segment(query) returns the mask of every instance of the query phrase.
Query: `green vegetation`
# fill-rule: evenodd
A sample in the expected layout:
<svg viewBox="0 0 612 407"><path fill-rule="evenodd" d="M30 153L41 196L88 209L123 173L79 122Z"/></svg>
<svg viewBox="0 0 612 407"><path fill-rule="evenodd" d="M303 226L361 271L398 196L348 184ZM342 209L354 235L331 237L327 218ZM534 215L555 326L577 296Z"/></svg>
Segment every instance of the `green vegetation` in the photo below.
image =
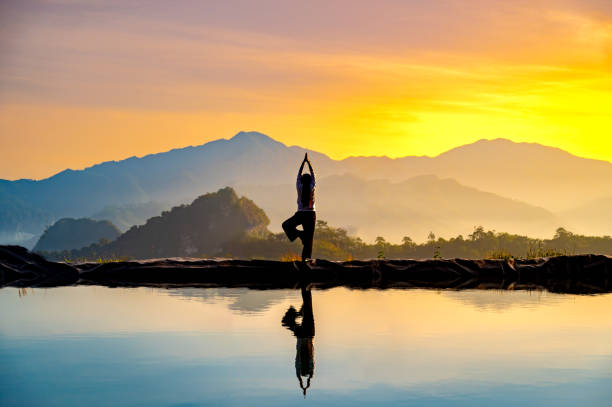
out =
<svg viewBox="0 0 612 407"><path fill-rule="evenodd" d="M344 229L331 227L325 221L317 221L313 251L313 257L334 260L369 259L373 258L386 259L417 258L469 258L473 259L486 258L504 259L548 257L562 255L593 253L612 255L612 237L608 236L598 237L586 236L574 234L563 228L558 228L552 239L537 239L524 236L485 230L480 226L475 228L473 232L465 238L460 235L451 239L437 238L431 232L427 243L415 244L411 238L406 236L399 245L390 243L378 236L374 244L368 244L356 237L348 236ZM224 248L227 253L239 258L287 259L287 253L299 253L300 249L299 243L290 243L282 233L276 234L271 233L263 238L252 238L231 242Z"/></svg>
<svg viewBox="0 0 612 407"><path fill-rule="evenodd" d="M391 244L381 237L373 244L369 244L357 237L349 236L344 229L331 227L324 221L317 221L313 254L315 258L344 261L356 259L447 258L470 258L509 259L532 258L591 253L612 255L612 236L594 237L574 234L560 227L552 239L537 239L524 236L485 230L481 227L476 227L473 233L465 238L461 235L449 239L439 238L420 244L414 243L411 238L405 237L401 244ZM227 241L217 251L207 251L213 255L205 255L203 251L198 257L253 258L287 261L298 261L301 248L299 241L289 242L284 233L261 232L257 234L245 234ZM89 259L108 259L102 261L116 261L131 258L165 257L161 255L147 256L129 255L124 251L122 256L114 255L99 245L93 245L85 250L58 253L44 253L48 257L62 260L85 261ZM185 255L177 253L167 252L169 257Z"/></svg>
<svg viewBox="0 0 612 407"><path fill-rule="evenodd" d="M64 258L63 261L68 264L73 263L82 263L89 262L101 264L116 262L128 261L132 259L131 258L127 256L125 256L120 258L118 257L114 257L104 258L100 257L92 259L84 258L78 259L74 259Z"/></svg>
<svg viewBox="0 0 612 407"><path fill-rule="evenodd" d="M59 260L110 259L129 257L137 259L167 257L200 257L204 254L219 256L224 254L223 248L226 243L244 238L259 238L266 235L269 221L265 213L246 197L239 198L232 188L225 188L213 193L206 194L194 200L192 204L178 206L149 219L144 225L134 226L116 239L110 242L102 241L81 249L50 252L42 252L46 257Z"/></svg>
<svg viewBox="0 0 612 407"><path fill-rule="evenodd" d="M70 250L42 253L52 259L70 261L97 261L101 262L161 257L201 257L253 258L292 261L299 259L301 241L289 242L284 233L271 233L267 228L269 221L265 213L250 200L244 197L239 198L232 188L225 188L216 192L199 197L190 205L181 205L148 220L145 225L133 227L112 242L99 242L78 250ZM525 236L489 231L480 226L474 228L473 232L466 237L460 235L446 240L430 232L426 243L418 244L406 235L399 244L392 244L380 235L370 244L357 237L350 236L345 229L332 227L326 221L317 221L313 251L313 257L333 260L423 258L486 258L505 259L546 257L569 254L595 253L612 255L612 240L611 236L595 237L574 234L563 228L558 228L552 239L536 239Z"/></svg>

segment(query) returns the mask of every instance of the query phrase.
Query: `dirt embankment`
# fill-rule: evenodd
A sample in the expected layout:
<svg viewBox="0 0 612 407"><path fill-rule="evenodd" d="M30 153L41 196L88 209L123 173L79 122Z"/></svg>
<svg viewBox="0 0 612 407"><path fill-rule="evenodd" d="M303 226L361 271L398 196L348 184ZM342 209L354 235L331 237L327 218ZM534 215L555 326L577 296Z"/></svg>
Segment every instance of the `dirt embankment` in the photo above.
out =
<svg viewBox="0 0 612 407"><path fill-rule="evenodd" d="M0 286L31 287L47 287L71 285L142 286L172 287L176 286L211 287L292 288L307 284L322 288L341 286L356 288L439 288L462 289L476 288L489 289L544 289L554 292L588 294L612 292L612 257L601 255L562 256L529 260L478 260L456 259L406 260L378 260L335 262L318 259L308 263L255 260L211 260L174 258L119 262L70 264L50 261L20 246L0 246Z"/></svg>

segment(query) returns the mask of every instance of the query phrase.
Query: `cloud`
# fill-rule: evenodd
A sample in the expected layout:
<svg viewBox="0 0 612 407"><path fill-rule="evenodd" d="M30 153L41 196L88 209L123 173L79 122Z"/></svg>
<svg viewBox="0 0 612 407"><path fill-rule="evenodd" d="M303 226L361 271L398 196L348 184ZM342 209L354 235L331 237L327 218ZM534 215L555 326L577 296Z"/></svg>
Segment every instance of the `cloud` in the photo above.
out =
<svg viewBox="0 0 612 407"><path fill-rule="evenodd" d="M533 1L450 0L428 1L317 1L297 3L277 0L247 1L116 1L21 1L0 2L0 119L4 119L2 147L7 148L8 134L22 134L24 152L44 127L45 137L65 140L87 131L90 137L104 137L103 131L88 130L88 119L113 123L106 130L136 138L127 150L105 148L105 159L137 154L139 146L151 153L166 144L133 135L152 131L146 117L162 128L176 126L177 142L200 144L196 131L208 127L218 137L230 136L240 127L260 129L290 144L308 138L310 145L336 157L361 154L435 154L475 138L515 135L568 148L573 152L612 159L612 151L595 147L600 140L591 133L608 129L603 117L611 114L610 64L612 7L608 1L547 0ZM38 113L36 126L5 117L15 111ZM582 144L562 138L571 133L583 139ZM17 163L7 163L4 171L16 171ZM154 133L164 138L171 130ZM189 118L185 125L175 117ZM354 150L346 150L347 139Z"/></svg>
<svg viewBox="0 0 612 407"><path fill-rule="evenodd" d="M314 93L317 98L320 89L380 85L380 76L389 75L408 83L410 78L446 81L451 76L467 80L485 80L502 64L518 64L552 66L594 62L589 59L609 49L610 24L571 11L571 2L509 2L487 1L387 2L384 8L361 1L327 3L314 1L306 6L277 1L264 1L255 6L250 2L181 2L181 8L162 1L136 2L27 1L11 9L7 44L3 45L4 62L0 67L0 101L35 102L154 109L225 109L248 110L250 105L280 102L285 99Z"/></svg>

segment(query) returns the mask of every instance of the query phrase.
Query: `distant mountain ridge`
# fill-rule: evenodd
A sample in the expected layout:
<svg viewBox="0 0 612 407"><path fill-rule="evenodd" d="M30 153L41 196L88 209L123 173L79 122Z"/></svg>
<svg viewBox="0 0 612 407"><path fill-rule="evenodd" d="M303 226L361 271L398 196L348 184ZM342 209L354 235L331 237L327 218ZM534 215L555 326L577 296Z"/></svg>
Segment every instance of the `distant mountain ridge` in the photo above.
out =
<svg viewBox="0 0 612 407"><path fill-rule="evenodd" d="M80 170L66 170L44 180L0 180L0 201L19 203L17 208L0 207L0 235L19 232L41 233L45 225L59 218L90 216L108 206L115 207L138 205L148 202L165 202L171 205L187 202L204 193L231 185L241 191L294 184L297 166L307 150L320 180L328 176L349 174L368 181L380 179L395 183L422 175L434 175L441 179L453 179L467 187L474 188L555 212L568 211L576 207L588 207L588 203L612 195L612 163L580 158L558 149L534 144L516 143L503 139L483 140L453 149L436 157L406 157L394 159L383 157L353 157L338 161L318 152L295 146L287 146L259 132L240 132L230 139L219 139L202 145L171 150L167 152L102 163ZM454 224L447 224L453 234L465 232L466 219L458 219ZM339 222L327 216L327 220L340 226L354 225L359 229L360 218ZM379 204L389 206L389 214L406 209L390 201ZM343 190L348 196L359 196L359 185L357 190ZM346 214L351 212L351 201L343 202ZM395 202L410 200L409 196L396 196ZM325 191L320 188L318 200L325 200ZM295 209L293 203L286 208L287 216ZM375 217L376 207L367 210ZM1 219L18 219L10 224ZM444 207L437 203L432 202L432 207ZM12 216L14 212L21 212L19 217ZM271 209L261 204L266 212ZM554 232L541 230L541 234ZM384 228L379 234L386 235ZM23 213L32 213L24 218Z"/></svg>
<svg viewBox="0 0 612 407"><path fill-rule="evenodd" d="M406 178L405 174L418 175L434 174L442 178L452 178L465 185L546 208L553 211L564 211L612 194L612 163L605 161L578 157L558 148L545 146L537 143L518 143L505 139L482 140L455 148L434 157L420 157L410 156L393 159L386 157L351 157L342 161L347 172L369 174L369 178L381 178L398 181Z"/></svg>
<svg viewBox="0 0 612 407"><path fill-rule="evenodd" d="M275 182L287 179L287 173L282 172L282 166L291 167L291 173L295 172L295 162L305 149L288 147L260 133L252 132L242 132L229 139L220 139L198 146L171 150L167 152L148 155L140 158L134 157L119 161L104 162L81 170L65 170L51 177L38 181L24 179L15 181L0 180L0 197L26 197L31 205L45 208L52 213L84 215L100 210L105 206L115 206L152 201L182 202L197 196L196 191L214 190L238 182L247 183L260 182L265 179ZM315 161L324 168L335 163L325 155L308 150ZM169 196L175 199L161 199Z"/></svg>
<svg viewBox="0 0 612 407"><path fill-rule="evenodd" d="M158 215L163 211L169 209L172 205L152 201L144 203L118 206L107 206L100 211L91 215L91 219L106 220L111 222L122 232L124 232L134 225L140 225L146 223L147 220L152 217Z"/></svg>
<svg viewBox="0 0 612 407"><path fill-rule="evenodd" d="M365 180L350 174L326 176L318 180L318 216L336 225L341 225L350 232L372 242L378 236L383 236L393 242L400 242L405 235L418 242L425 241L430 231L439 236L454 236L460 233L466 235L477 225L500 231L545 237L552 234L562 221L548 210L460 184L454 179L441 179L434 175L421 175L397 182L386 180ZM248 196L264 209L271 220L271 230L280 232L280 224L295 208L295 188L293 183L273 186L244 186L239 189L240 193Z"/></svg>

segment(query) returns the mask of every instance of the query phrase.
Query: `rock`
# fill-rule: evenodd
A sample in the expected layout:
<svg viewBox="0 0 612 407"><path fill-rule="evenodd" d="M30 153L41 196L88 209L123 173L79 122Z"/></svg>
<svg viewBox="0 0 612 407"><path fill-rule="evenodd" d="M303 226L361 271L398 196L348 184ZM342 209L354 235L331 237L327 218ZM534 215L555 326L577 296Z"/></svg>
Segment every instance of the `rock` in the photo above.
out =
<svg viewBox="0 0 612 407"><path fill-rule="evenodd" d="M74 284L78 281L79 275L78 270L71 266L64 263L46 261L42 256L31 252L25 248L18 246L0 246L0 286L9 285L23 287L40 287L66 285Z"/></svg>
<svg viewBox="0 0 612 407"><path fill-rule="evenodd" d="M307 263L258 260L209 260L182 258L157 259L100 263L69 264L49 261L19 246L0 246L0 284L23 287L56 286L78 284L117 286L150 286L163 287L178 286L211 287L292 288L302 284L309 284L321 288L344 286L356 288L435 288L470 289L474 288L491 289L544 289L555 292L587 294L611 292L610 279L612 268L612 257L597 255L562 256L528 260L477 260L461 259L399 260L357 260L345 262L335 262L318 259Z"/></svg>

